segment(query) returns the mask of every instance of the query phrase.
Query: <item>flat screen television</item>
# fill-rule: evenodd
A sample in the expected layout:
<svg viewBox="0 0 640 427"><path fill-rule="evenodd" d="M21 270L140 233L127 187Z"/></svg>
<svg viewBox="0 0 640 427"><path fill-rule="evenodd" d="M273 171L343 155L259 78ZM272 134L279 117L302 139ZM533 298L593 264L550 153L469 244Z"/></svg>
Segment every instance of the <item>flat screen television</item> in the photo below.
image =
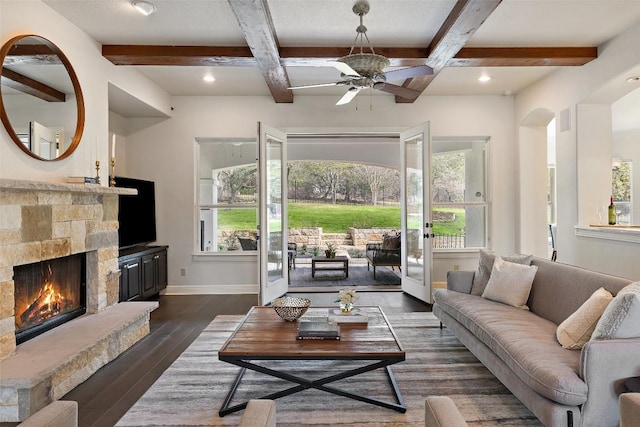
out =
<svg viewBox="0 0 640 427"><path fill-rule="evenodd" d="M138 195L119 195L119 211L118 215L119 225L119 248L125 248L150 243L156 241L155 191L155 183L151 181L125 177L115 176L116 187L132 188L138 190Z"/></svg>

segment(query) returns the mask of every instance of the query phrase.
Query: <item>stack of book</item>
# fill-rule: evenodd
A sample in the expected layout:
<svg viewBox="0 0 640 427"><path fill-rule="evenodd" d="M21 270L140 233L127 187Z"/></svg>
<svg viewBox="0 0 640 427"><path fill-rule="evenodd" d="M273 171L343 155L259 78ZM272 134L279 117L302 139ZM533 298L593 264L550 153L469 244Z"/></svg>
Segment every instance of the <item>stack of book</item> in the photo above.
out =
<svg viewBox="0 0 640 427"><path fill-rule="evenodd" d="M330 310L328 317L328 321L336 323L344 323L364 325L368 325L368 316L366 312L356 308L351 311L352 312L344 313L339 309L334 309Z"/></svg>
<svg viewBox="0 0 640 427"><path fill-rule="evenodd" d="M67 183L84 184L99 184L97 178L95 177L73 176L69 176L66 181Z"/></svg>
<svg viewBox="0 0 640 427"><path fill-rule="evenodd" d="M306 321L304 322L300 322L298 332L297 339L302 340L314 339L315 340L340 340L340 330L338 325L330 322L314 321Z"/></svg>

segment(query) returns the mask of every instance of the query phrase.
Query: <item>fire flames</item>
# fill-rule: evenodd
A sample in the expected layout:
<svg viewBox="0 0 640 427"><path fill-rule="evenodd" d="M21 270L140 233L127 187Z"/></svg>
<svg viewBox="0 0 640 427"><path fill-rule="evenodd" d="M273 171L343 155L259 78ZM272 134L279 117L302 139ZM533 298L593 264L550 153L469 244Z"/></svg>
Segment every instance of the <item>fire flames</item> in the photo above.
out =
<svg viewBox="0 0 640 427"><path fill-rule="evenodd" d="M36 324L43 322L58 315L64 310L68 300L59 292L51 281L47 279L40 290L38 295L35 299L19 317L22 324L17 326ZM49 266L49 276L51 276L51 270Z"/></svg>

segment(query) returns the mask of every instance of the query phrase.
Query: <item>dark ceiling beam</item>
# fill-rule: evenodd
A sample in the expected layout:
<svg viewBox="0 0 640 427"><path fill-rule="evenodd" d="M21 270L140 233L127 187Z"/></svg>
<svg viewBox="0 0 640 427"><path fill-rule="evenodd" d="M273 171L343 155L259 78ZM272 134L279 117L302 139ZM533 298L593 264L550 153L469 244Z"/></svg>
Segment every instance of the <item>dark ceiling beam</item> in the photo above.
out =
<svg viewBox="0 0 640 427"><path fill-rule="evenodd" d="M47 85L16 72L4 67L3 66L1 76L1 84L19 91L49 102L65 102L66 97L65 93L59 91Z"/></svg>
<svg viewBox="0 0 640 427"><path fill-rule="evenodd" d="M583 65L597 58L598 51L596 47L504 47L500 48L463 48L451 59L447 62L446 67L486 67L519 66L523 67L540 66L578 66Z"/></svg>
<svg viewBox="0 0 640 427"><path fill-rule="evenodd" d="M433 68L433 75L418 77L406 80L403 86L422 93L434 78L463 47L478 29L503 0L457 0L449 15L432 40L428 48L428 57L427 64ZM401 98L396 96L396 103L413 103L417 97L413 99Z"/></svg>
<svg viewBox="0 0 640 427"><path fill-rule="evenodd" d="M269 8L266 0L229 0L228 2L232 9L244 34L248 45L259 67L276 103L293 103L293 93L288 89L291 85L285 68L280 61L278 42Z"/></svg>
<svg viewBox="0 0 640 427"><path fill-rule="evenodd" d="M179 66L242 66L255 67L257 63L248 47L189 46L138 45L102 45L102 55L116 65L156 65Z"/></svg>
<svg viewBox="0 0 640 427"><path fill-rule="evenodd" d="M122 45L103 45L101 54L115 65L160 65L183 66L241 66L256 67L257 63L248 47L184 46ZM480 48L462 48L445 66L450 67L511 66L579 66L597 58L597 47L514 47L504 48L482 47ZM285 66L327 66L327 62L348 55L349 48L331 47L280 47L281 64ZM427 64L427 50L423 48L398 48L389 47L375 49L388 58L392 67L404 67Z"/></svg>
<svg viewBox="0 0 640 427"><path fill-rule="evenodd" d="M52 50L49 46L41 44L19 44L12 47L7 54L3 62L4 65L25 65L34 64L38 65L53 64L61 64L62 62L56 52Z"/></svg>

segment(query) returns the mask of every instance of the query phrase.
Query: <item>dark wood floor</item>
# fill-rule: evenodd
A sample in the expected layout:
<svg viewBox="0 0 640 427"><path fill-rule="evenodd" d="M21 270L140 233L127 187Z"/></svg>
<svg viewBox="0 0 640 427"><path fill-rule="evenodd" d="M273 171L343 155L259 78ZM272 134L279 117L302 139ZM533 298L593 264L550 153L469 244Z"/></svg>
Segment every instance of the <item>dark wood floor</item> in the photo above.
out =
<svg viewBox="0 0 640 427"><path fill-rule="evenodd" d="M89 379L64 396L62 400L76 400L79 405L79 425L83 427L96 426L113 426L185 349L191 344L204 328L219 314L244 314L252 306L257 304L257 295L195 295L191 296L163 296L159 298L160 307L151 314L151 331L149 335L106 366L101 369ZM431 311L431 306L401 292L360 292L361 298L358 305L380 305L385 312L400 312ZM313 305L333 305L334 294L296 294L291 295L307 297L313 301Z"/></svg>

